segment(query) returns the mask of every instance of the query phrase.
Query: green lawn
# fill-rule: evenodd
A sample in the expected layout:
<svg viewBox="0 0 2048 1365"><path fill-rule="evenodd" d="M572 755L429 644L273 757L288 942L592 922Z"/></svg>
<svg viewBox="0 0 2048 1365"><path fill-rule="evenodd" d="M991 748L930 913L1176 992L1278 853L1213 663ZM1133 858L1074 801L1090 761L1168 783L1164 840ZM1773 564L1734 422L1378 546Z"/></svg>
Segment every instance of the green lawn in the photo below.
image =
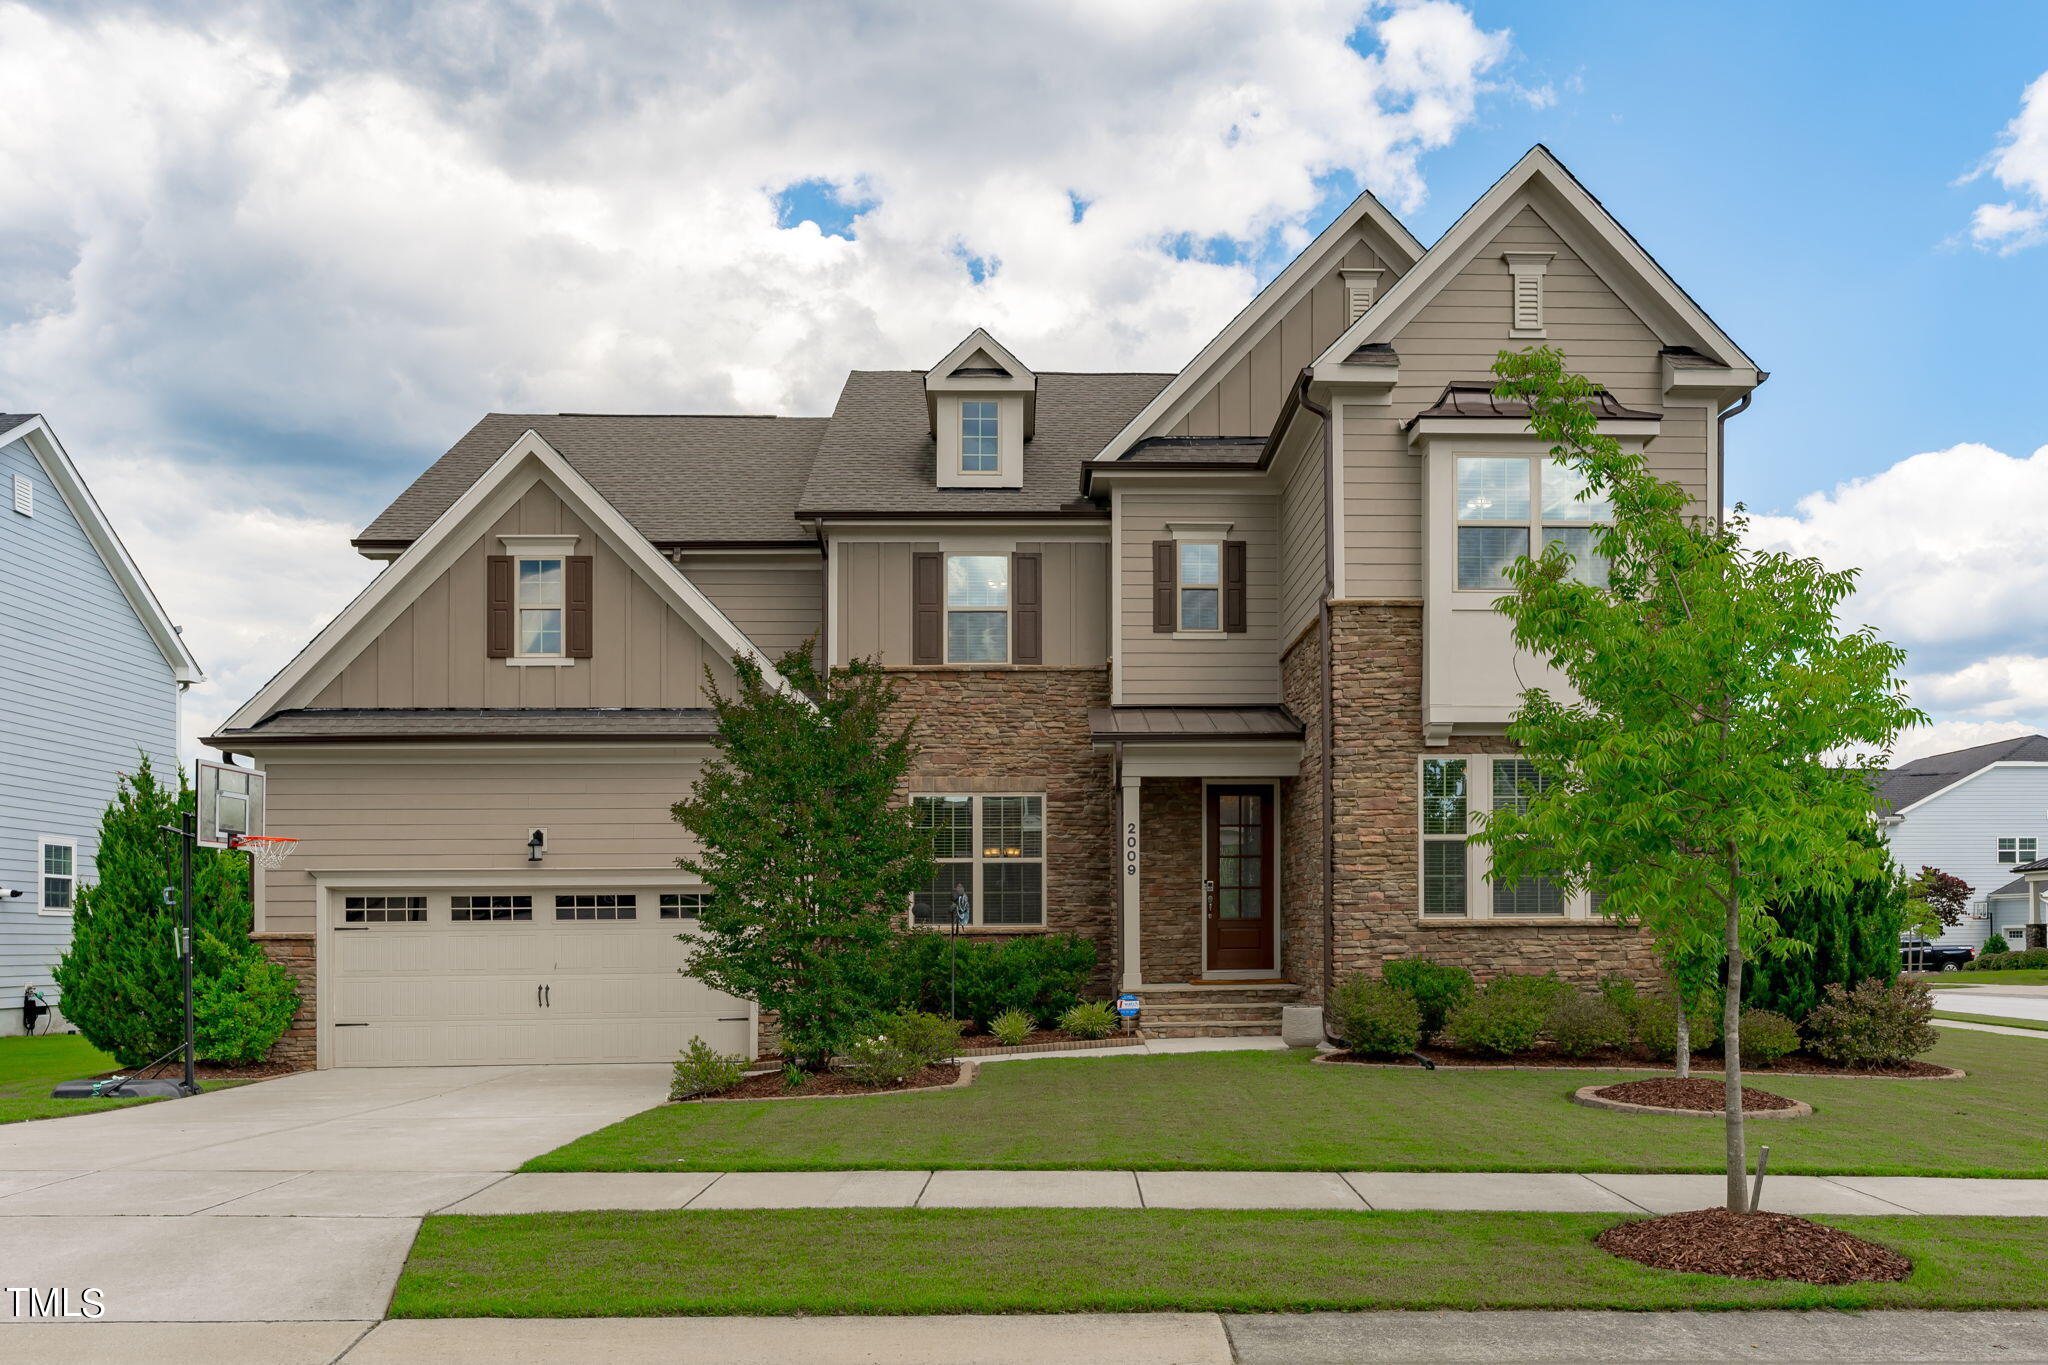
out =
<svg viewBox="0 0 2048 1365"><path fill-rule="evenodd" d="M1616 1072L1391 1069L1311 1064L1307 1051L1023 1061L987 1064L965 1090L825 1101L662 1105L527 1162L530 1171L999 1168L1428 1170L1709 1172L1723 1169L1720 1125L1688 1118L1623 1115L1569 1104L1574 1088L1629 1078ZM2034 1040L1947 1029L1931 1058L1969 1071L1960 1082L1770 1077L1766 1087L1815 1106L1813 1118L1758 1126L1751 1140L1771 1143L1773 1172L2048 1177L2048 1048Z"/></svg>
<svg viewBox="0 0 2048 1365"><path fill-rule="evenodd" d="M1933 1014L1934 1018L1981 1024L1995 1025L2048 1032L2048 1021L2001 1016L1946 1012L1937 1010Z"/></svg>
<svg viewBox="0 0 2048 1365"><path fill-rule="evenodd" d="M1980 986L2005 985L2048 985L2048 969L2023 969L2019 970L1986 970L1936 976L1925 978L1925 984L1936 990Z"/></svg>
<svg viewBox="0 0 2048 1365"><path fill-rule="evenodd" d="M134 1099L100 1100L59 1100L50 1098L50 1090L61 1081L89 1077L115 1068L115 1060L77 1035L47 1035L0 1039L0 1123L73 1115L150 1101Z"/></svg>
<svg viewBox="0 0 2048 1365"><path fill-rule="evenodd" d="M1914 1273L1898 1284L1819 1288L1785 1281L1755 1282L1654 1270L1607 1255L1591 1239L1623 1217L1591 1214L1105 1210L810 1210L605 1212L429 1217L418 1235L389 1311L393 1317L861 1314L1211 1310L1235 1312L1388 1309L1694 1309L1791 1308L2038 1309L2048 1303L2048 1220L2033 1218L1828 1218L1913 1259Z"/></svg>

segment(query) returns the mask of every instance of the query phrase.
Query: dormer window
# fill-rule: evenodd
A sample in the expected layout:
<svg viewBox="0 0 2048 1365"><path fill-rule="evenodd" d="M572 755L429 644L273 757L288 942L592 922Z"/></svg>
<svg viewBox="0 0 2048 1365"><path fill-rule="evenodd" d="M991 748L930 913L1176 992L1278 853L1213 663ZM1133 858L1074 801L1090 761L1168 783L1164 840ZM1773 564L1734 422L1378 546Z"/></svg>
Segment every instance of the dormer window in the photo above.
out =
<svg viewBox="0 0 2048 1365"><path fill-rule="evenodd" d="M995 474L1000 466L998 404L991 400L967 400L960 403L960 468L963 473Z"/></svg>

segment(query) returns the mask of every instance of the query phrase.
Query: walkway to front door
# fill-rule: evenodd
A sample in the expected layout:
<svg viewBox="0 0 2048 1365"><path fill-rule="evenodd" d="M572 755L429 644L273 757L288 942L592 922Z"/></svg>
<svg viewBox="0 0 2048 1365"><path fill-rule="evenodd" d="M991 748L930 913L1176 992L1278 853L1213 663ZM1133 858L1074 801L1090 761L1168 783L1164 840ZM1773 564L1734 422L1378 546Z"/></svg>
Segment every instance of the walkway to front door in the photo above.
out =
<svg viewBox="0 0 2048 1365"><path fill-rule="evenodd" d="M1209 785L1205 792L1206 860L1204 891L1207 971L1213 972L1264 971L1274 970L1274 788L1266 785Z"/></svg>

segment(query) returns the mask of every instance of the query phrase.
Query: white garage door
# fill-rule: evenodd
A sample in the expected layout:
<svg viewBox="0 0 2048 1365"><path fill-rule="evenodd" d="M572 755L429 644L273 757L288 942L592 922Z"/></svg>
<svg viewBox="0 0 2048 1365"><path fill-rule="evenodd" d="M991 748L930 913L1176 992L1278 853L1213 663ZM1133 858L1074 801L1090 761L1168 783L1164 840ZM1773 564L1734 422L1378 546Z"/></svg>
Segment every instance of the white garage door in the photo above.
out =
<svg viewBox="0 0 2048 1365"><path fill-rule="evenodd" d="M613 892L354 895L335 897L326 1001L332 1064L341 1067L531 1063L659 1062L673 1060L694 1034L726 1053L746 1053L749 1041L749 1006L679 974L689 949L676 935L690 931L697 897L687 893Z"/></svg>

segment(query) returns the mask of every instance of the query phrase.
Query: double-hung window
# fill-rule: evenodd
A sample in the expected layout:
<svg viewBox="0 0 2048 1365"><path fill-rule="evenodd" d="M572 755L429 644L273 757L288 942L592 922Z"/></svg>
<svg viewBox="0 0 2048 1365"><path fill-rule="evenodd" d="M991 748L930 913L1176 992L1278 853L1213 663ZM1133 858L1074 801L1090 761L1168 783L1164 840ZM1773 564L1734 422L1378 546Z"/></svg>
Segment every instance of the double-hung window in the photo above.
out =
<svg viewBox="0 0 2048 1365"><path fill-rule="evenodd" d="M945 558L946 625L946 660L950 663L1007 663L1010 656L1010 556L1003 554L948 554Z"/></svg>
<svg viewBox="0 0 2048 1365"><path fill-rule="evenodd" d="M1537 456L1467 456L1456 458L1456 583L1461 590L1493 590L1503 588L1505 571L1516 559L1531 554L1531 545L1561 544L1574 558L1571 579L1604 587L1608 565L1597 549L1601 526L1612 516L1609 502L1584 495L1587 485L1584 476L1561 462Z"/></svg>
<svg viewBox="0 0 2048 1365"><path fill-rule="evenodd" d="M1491 877L1487 846L1467 840L1486 812L1524 809L1545 784L1534 764L1518 757L1422 758L1419 771L1420 857L1419 911L1423 918L1494 918L1543 919L1588 918L1594 911L1593 901L1583 892L1569 895L1546 877L1528 877L1509 882Z"/></svg>
<svg viewBox="0 0 2048 1365"><path fill-rule="evenodd" d="M962 927L1039 926L1044 924L1045 844L1044 796L940 794L912 796L917 826L929 835L938 870L929 886L913 895L912 918L919 925L950 926L956 922L960 895L966 895L967 914Z"/></svg>
<svg viewBox="0 0 2048 1365"><path fill-rule="evenodd" d="M960 403L960 468L963 473L997 473L999 466L999 436L998 405L995 401L967 400Z"/></svg>
<svg viewBox="0 0 2048 1365"><path fill-rule="evenodd" d="M2030 837L1999 837L1998 842L1997 860L2001 864L2020 864L2034 862L2037 857L2037 839Z"/></svg>
<svg viewBox="0 0 2048 1365"><path fill-rule="evenodd" d="M1217 632L1222 630L1222 569L1223 549L1221 541L1183 541L1176 542L1178 598L1178 630Z"/></svg>
<svg viewBox="0 0 2048 1365"><path fill-rule="evenodd" d="M38 906L39 913L70 913L74 907L77 874L76 867L77 860L76 843L70 839L45 837L38 840L38 864L40 876L40 898Z"/></svg>
<svg viewBox="0 0 2048 1365"><path fill-rule="evenodd" d="M517 643L519 656L546 658L564 656L565 581L564 560L559 557L521 557L516 560Z"/></svg>

